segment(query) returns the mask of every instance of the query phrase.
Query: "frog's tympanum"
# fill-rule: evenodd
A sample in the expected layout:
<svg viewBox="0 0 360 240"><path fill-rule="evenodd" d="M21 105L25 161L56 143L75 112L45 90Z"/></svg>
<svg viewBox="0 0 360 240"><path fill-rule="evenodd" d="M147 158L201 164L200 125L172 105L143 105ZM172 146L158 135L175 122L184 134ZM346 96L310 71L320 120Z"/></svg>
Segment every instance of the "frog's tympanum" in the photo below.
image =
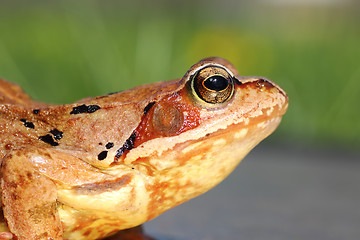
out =
<svg viewBox="0 0 360 240"><path fill-rule="evenodd" d="M72 104L60 105L51 105L33 101L16 85L0 80L0 140L2 213L0 230L2 239L11 238L24 240L47 239L100 239L112 235L121 230L137 226L157 216L167 210L212 188L226 177L252 148L275 130L287 108L288 102L286 93L274 83L264 78L254 77L241 77L230 63L220 58L209 58L201 61L190 68L182 79L144 85L125 91L93 98L87 98Z"/></svg>

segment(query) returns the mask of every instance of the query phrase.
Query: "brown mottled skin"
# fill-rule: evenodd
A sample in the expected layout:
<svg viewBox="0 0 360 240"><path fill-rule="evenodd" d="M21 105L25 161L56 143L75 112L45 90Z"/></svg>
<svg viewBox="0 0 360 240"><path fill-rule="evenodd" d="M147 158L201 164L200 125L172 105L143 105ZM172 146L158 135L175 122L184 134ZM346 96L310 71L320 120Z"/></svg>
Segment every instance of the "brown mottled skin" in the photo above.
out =
<svg viewBox="0 0 360 240"><path fill-rule="evenodd" d="M15 84L0 80L0 137L2 220L0 224L0 239L51 239L100 239L114 235L112 239L149 239L135 227L173 207L208 190L223 180L250 150L259 142L274 131L287 108L288 101L285 92L271 81L257 77L241 77L230 63L220 58L207 58L192 66L182 79L139 86L130 90L105 96L89 98L68 105L50 105L34 101ZM135 229L119 232L131 228Z"/></svg>

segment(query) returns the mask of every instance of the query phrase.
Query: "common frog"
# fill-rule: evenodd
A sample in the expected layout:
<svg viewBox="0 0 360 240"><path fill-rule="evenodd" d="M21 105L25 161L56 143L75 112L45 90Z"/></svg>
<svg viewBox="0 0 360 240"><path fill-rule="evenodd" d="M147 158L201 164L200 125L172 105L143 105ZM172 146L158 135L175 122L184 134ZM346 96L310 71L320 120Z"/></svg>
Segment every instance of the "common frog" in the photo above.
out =
<svg viewBox="0 0 360 240"><path fill-rule="evenodd" d="M256 77L241 77L230 63L220 58L207 58L192 66L181 79L144 85L125 91L98 97L84 99L72 104L60 105L50 105L31 100L17 85L0 80L0 139L2 218L0 229L3 239L14 237L21 240L44 239L98 239L107 237L121 230L137 226L157 216L167 210L212 188L226 177L252 148L275 130L287 108L288 102L286 93L274 83L264 78Z"/></svg>

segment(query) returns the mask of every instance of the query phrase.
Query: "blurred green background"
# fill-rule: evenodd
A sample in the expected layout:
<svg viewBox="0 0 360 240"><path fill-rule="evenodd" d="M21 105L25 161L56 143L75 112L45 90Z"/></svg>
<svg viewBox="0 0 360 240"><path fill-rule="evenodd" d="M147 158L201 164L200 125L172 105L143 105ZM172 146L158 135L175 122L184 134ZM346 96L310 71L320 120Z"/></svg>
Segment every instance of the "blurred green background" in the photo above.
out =
<svg viewBox="0 0 360 240"><path fill-rule="evenodd" d="M87 96L103 95L107 93L126 89L140 84L181 77L191 65L208 56L220 56L228 59L237 67L242 75L261 75L273 80L285 89L290 98L290 107L280 127L270 141L319 146L359 149L360 135L360 6L356 1L334 0L299 1L295 0L251 1L224 0L220 1L191 0L175 1L114 1L110 0L44 1L2 1L0 3L0 77L20 84L35 99L53 103L68 103Z"/></svg>

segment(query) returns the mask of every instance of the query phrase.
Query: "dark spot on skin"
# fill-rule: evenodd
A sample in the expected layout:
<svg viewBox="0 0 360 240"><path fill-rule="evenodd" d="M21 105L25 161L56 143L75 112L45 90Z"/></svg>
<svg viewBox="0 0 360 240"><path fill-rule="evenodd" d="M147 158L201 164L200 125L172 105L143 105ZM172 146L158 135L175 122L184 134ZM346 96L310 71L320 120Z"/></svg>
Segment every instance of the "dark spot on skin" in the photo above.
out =
<svg viewBox="0 0 360 240"><path fill-rule="evenodd" d="M98 156L98 160L104 160L107 156L108 151L102 151Z"/></svg>
<svg viewBox="0 0 360 240"><path fill-rule="evenodd" d="M100 109L101 108L97 105L88 105L88 106L84 104L76 107L73 107L73 110L69 113L71 114L75 114L88 113L92 113Z"/></svg>
<svg viewBox="0 0 360 240"><path fill-rule="evenodd" d="M25 119L20 119L20 121L24 123L24 126L29 128L34 129L34 124L31 122L29 122Z"/></svg>
<svg viewBox="0 0 360 240"><path fill-rule="evenodd" d="M34 114L38 114L40 110L38 109L34 109L33 112Z"/></svg>
<svg viewBox="0 0 360 240"><path fill-rule="evenodd" d="M212 134L208 133L204 136L208 137Z"/></svg>
<svg viewBox="0 0 360 240"><path fill-rule="evenodd" d="M25 128L26 127L34 129L35 127L33 123L31 122L26 122L25 124Z"/></svg>
<svg viewBox="0 0 360 240"><path fill-rule="evenodd" d="M116 154L115 157L116 158L117 158L121 157L126 150L131 150L133 148L135 139L136 139L136 135L135 132L133 132L130 137L126 140L123 146L118 149Z"/></svg>
<svg viewBox="0 0 360 240"><path fill-rule="evenodd" d="M100 142L99 145L102 145L104 143Z"/></svg>
<svg viewBox="0 0 360 240"><path fill-rule="evenodd" d="M74 187L73 190L78 194L86 194L91 195L100 194L106 192L115 191L120 189L121 187L125 186L129 183L131 179L131 175L128 174L121 177L117 179L113 180L104 181L96 183L84 184L78 187Z"/></svg>
<svg viewBox="0 0 360 240"><path fill-rule="evenodd" d="M55 142L53 138L50 134L45 134L47 135L41 136L39 138L40 140L45 142L46 143L50 144L52 146L57 146L60 144L56 142Z"/></svg>
<svg viewBox="0 0 360 240"><path fill-rule="evenodd" d="M63 132L60 131L56 129L54 129L49 132L52 134L53 134L55 140L60 140L63 136Z"/></svg>
<svg viewBox="0 0 360 240"><path fill-rule="evenodd" d="M144 114L146 114L151 108L155 103L156 102L150 102L144 109Z"/></svg>
<svg viewBox="0 0 360 240"><path fill-rule="evenodd" d="M105 145L106 149L110 149L115 145L111 142L110 142Z"/></svg>

